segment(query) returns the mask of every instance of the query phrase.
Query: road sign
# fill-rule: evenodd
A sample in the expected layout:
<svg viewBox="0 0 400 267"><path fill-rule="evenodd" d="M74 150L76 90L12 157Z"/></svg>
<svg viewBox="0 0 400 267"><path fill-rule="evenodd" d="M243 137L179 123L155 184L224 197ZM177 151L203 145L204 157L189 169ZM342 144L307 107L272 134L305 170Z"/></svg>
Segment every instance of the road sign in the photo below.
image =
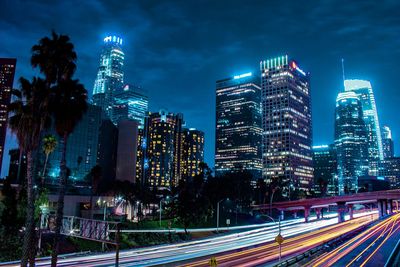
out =
<svg viewBox="0 0 400 267"><path fill-rule="evenodd" d="M209 262L208 261L209 266L213 267L217 267L218 265L217 261L215 257L212 257Z"/></svg>
<svg viewBox="0 0 400 267"><path fill-rule="evenodd" d="M226 223L229 227L230 223L230 219L226 219Z"/></svg>
<svg viewBox="0 0 400 267"><path fill-rule="evenodd" d="M275 241L279 244L282 244L284 240L284 239L281 234L279 234L275 237Z"/></svg>

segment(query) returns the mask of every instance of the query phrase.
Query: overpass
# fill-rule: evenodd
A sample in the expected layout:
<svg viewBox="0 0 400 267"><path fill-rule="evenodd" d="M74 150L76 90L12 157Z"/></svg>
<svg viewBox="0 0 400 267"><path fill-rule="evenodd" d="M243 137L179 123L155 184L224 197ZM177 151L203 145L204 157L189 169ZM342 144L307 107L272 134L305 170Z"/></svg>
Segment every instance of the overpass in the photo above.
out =
<svg viewBox="0 0 400 267"><path fill-rule="evenodd" d="M394 209L394 204L396 204L396 209L399 210L398 203L400 199L400 189L390 190L370 192L359 193L347 195L318 198L304 199L291 201L277 202L270 204L254 205L252 210L263 210L276 209L280 211L295 211L304 210L305 218L305 222L309 221L310 212L313 208L319 220L321 217L321 212L322 208L327 208L330 206L337 206L338 218L338 222L343 222L346 213L348 210L351 219L353 219L353 208L354 204L360 204L377 203L380 218L384 217L389 214L392 214Z"/></svg>

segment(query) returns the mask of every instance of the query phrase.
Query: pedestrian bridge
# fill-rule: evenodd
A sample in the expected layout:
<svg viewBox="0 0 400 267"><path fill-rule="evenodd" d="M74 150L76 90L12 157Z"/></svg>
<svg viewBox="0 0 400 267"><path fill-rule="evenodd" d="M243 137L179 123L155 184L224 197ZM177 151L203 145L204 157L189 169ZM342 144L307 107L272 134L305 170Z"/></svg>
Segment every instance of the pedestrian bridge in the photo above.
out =
<svg viewBox="0 0 400 267"><path fill-rule="evenodd" d="M361 204L376 203L379 211L379 217L381 218L393 213L394 209L399 210L400 189L395 190L390 190L370 192L366 192L340 196L336 196L320 198L316 198L296 200L291 201L277 202L270 204L254 205L252 210L265 210L276 209L280 211L291 211L295 212L300 210L304 210L305 217L305 221L308 222L311 209L314 209L318 219L321 217L321 212L322 208L327 208L330 206L337 206L338 216L339 222L343 222L346 212L348 212L351 220L353 217L353 204Z"/></svg>

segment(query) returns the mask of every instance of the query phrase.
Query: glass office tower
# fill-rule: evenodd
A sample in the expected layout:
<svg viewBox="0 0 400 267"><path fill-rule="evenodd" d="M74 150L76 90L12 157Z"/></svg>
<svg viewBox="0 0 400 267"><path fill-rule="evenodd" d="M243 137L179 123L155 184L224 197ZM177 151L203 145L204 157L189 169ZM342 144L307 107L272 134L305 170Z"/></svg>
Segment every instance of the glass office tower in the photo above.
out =
<svg viewBox="0 0 400 267"><path fill-rule="evenodd" d="M298 66L297 62L288 58L288 56L284 56L261 61L260 66L262 74L262 103L263 151L263 175L268 183L275 179L279 179L283 190L283 195L290 198L292 190L300 190L308 193L312 187L313 182L312 143L312 128L311 105L310 80L310 74L304 71Z"/></svg>
<svg viewBox="0 0 400 267"><path fill-rule="evenodd" d="M333 195L337 195L338 193L337 165L337 159L336 150L334 145L321 145L317 146L313 146L313 153L314 175L314 189L317 195L322 196Z"/></svg>
<svg viewBox="0 0 400 267"><path fill-rule="evenodd" d="M139 126L143 127L144 123L144 119L148 111L148 97L144 93L140 87L132 85L127 84L122 87L116 90L114 94L114 101L112 115L112 120L114 124L118 124L119 121L126 120L133 120L139 122Z"/></svg>
<svg viewBox="0 0 400 267"><path fill-rule="evenodd" d="M0 174L1 172L4 149L6 137L8 118L8 107L10 103L11 99L11 90L13 86L16 64L16 59L10 58L0 58Z"/></svg>
<svg viewBox="0 0 400 267"><path fill-rule="evenodd" d="M123 42L122 38L115 36L109 36L104 39L104 43L100 58L99 66L93 90L93 102L95 106L100 106L106 115L110 118L112 115L113 95L116 90L122 87L124 79L124 74L123 70L124 62L124 53L121 48Z"/></svg>
<svg viewBox="0 0 400 267"><path fill-rule="evenodd" d="M393 142L390 128L387 126L383 126L382 129L382 139L383 153L384 159L390 158L394 157L394 144Z"/></svg>
<svg viewBox="0 0 400 267"><path fill-rule="evenodd" d="M335 120L335 143L337 155L338 175L338 184L339 194L345 194L358 191L358 177L368 174L368 132L363 117L363 111L360 97L354 92L343 92L338 94L336 101Z"/></svg>
<svg viewBox="0 0 400 267"><path fill-rule="evenodd" d="M245 170L249 171L253 176L254 180L262 177L262 159L261 142L262 138L261 117L261 96L260 77L251 73L247 73L222 80L216 81L216 138L215 169L216 175L223 175L224 173Z"/></svg>
<svg viewBox="0 0 400 267"><path fill-rule="evenodd" d="M89 104L86 112L78 123L69 137L67 144L66 163L70 173L69 179L70 185L85 185L89 184L85 177L96 164L98 159L99 137L99 133L102 122L102 111L100 107ZM56 184L60 171L60 167L59 167L62 154L62 145L60 145L61 140L56 132L54 128L53 128L48 132L58 138L58 144L54 152L50 154L47 166L47 174L46 183ZM38 170L42 170L42 165L45 157L43 151L38 151L40 159L38 162ZM108 142L114 142L109 140L108 140ZM107 163L111 165L111 162Z"/></svg>
<svg viewBox="0 0 400 267"><path fill-rule="evenodd" d="M383 150L381 132L375 100L371 84L369 81L363 80L351 79L353 80L344 80L345 92L354 92L358 96L361 103L363 114L363 118L366 126L367 132L368 149L369 169L369 174L375 176L378 174L377 163L379 160L383 160L384 156L383 154Z"/></svg>

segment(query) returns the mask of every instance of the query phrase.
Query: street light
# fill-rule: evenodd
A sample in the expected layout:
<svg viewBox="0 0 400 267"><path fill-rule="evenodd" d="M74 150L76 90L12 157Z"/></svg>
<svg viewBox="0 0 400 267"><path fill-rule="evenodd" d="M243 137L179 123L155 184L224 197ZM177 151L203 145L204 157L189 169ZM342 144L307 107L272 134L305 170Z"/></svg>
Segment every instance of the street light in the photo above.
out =
<svg viewBox="0 0 400 267"><path fill-rule="evenodd" d="M159 209L160 207L159 221L159 225L161 229L162 212L162 201L164 201L164 198L162 198L161 197L160 202ZM165 199L165 200L169 200L169 196L168 195Z"/></svg>
<svg viewBox="0 0 400 267"><path fill-rule="evenodd" d="M217 231L218 233L219 223L219 205L222 201L227 200L229 201L229 198L223 198L225 199L221 199L221 200L217 202Z"/></svg>
<svg viewBox="0 0 400 267"><path fill-rule="evenodd" d="M272 189L272 193L270 199L270 216L272 216L272 203L274 194L277 189L279 189L279 187L276 187Z"/></svg>
<svg viewBox="0 0 400 267"><path fill-rule="evenodd" d="M281 218L279 215L278 231L278 236L282 235L281 234ZM279 262L281 262L281 243L279 243ZM271 219L275 224L275 225L277 224L275 220L271 217L267 215L264 215L267 217Z"/></svg>

